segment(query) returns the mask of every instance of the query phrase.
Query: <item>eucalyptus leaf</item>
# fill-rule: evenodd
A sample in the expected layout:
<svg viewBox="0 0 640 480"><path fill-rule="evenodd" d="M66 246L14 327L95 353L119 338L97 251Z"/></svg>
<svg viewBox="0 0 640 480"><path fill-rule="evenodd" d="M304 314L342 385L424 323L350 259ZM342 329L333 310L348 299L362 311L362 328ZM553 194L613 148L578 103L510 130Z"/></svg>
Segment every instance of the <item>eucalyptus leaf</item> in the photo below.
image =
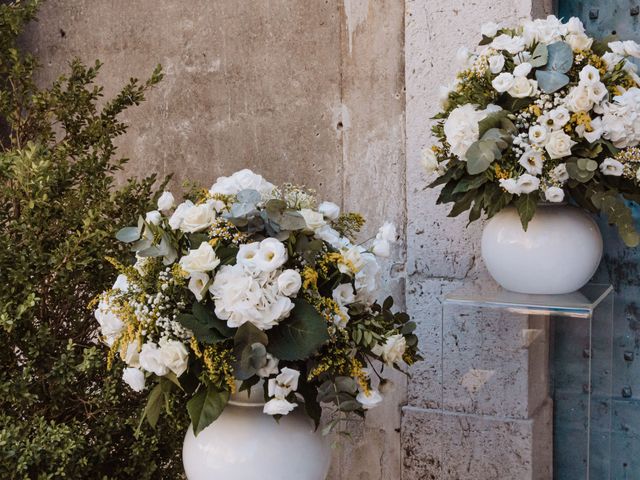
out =
<svg viewBox="0 0 640 480"><path fill-rule="evenodd" d="M241 191L236 194L236 200L238 203L255 204L261 201L261 194L257 191L253 189L246 189Z"/></svg>
<svg viewBox="0 0 640 480"><path fill-rule="evenodd" d="M480 174L486 170L496 158L495 151L495 142L488 140L480 140L473 143L466 152L467 164L467 172L472 175Z"/></svg>
<svg viewBox="0 0 640 480"><path fill-rule="evenodd" d="M116 239L122 242L127 243L131 243L136 241L140 239L141 234L141 230L137 227L125 227L121 229L116 233Z"/></svg>
<svg viewBox="0 0 640 480"><path fill-rule="evenodd" d="M546 65L548 61L548 51L547 46L543 43L539 43L534 50L529 61L533 68L538 68L542 67Z"/></svg>
<svg viewBox="0 0 640 480"><path fill-rule="evenodd" d="M547 46L548 56L548 60L546 66L547 70L561 73L565 73L569 71L573 64L573 52L571 47L567 42L558 41Z"/></svg>
<svg viewBox="0 0 640 480"><path fill-rule="evenodd" d="M545 93L552 93L558 91L570 82L570 78L566 74L555 71L536 70L535 75L540 89Z"/></svg>

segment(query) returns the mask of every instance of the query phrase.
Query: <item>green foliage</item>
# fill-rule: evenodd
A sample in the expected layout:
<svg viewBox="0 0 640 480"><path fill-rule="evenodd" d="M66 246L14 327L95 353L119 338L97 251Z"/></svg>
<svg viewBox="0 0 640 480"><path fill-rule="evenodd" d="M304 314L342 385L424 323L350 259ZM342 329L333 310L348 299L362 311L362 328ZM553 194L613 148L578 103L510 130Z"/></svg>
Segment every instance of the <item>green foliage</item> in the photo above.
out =
<svg viewBox="0 0 640 480"><path fill-rule="evenodd" d="M190 416L195 435L197 435L205 428L218 418L226 406L230 396L228 391L220 390L213 386L203 387L191 398L187 404L187 408Z"/></svg>
<svg viewBox="0 0 640 480"><path fill-rule="evenodd" d="M148 210L156 178L132 179L118 187L113 178L127 161L116 156L115 140L127 130L118 117L124 110L143 101L145 92L162 78L159 67L145 83L132 79L113 99L103 100L101 87L94 83L101 66L99 62L87 67L75 59L70 63L68 73L46 89L36 87L33 77L38 64L34 58L17 50L17 38L26 23L35 17L38 1L26 1L0 5L0 286L0 449L0 479L126 479L179 478L181 467L179 449L187 420L181 407L157 426L160 436L147 427L137 432L145 397L134 393L121 382L122 369L106 370L106 350L96 343L96 322L87 306L97 294L110 286L115 272L103 258L110 256L123 261L131 254L114 239L117 229L136 222L133 212Z"/></svg>

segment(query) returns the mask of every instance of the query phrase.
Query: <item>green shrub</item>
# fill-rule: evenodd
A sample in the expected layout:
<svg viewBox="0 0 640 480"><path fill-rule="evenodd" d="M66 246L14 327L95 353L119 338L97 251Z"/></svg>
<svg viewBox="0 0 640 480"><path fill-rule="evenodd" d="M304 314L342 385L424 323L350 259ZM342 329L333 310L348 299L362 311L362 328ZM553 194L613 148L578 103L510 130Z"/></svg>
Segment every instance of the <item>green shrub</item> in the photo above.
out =
<svg viewBox="0 0 640 480"><path fill-rule="evenodd" d="M101 64L88 67L77 61L71 62L69 72L47 89L39 89L32 78L38 64L33 57L16 49L18 35L37 12L37 0L0 4L0 479L116 479L179 478L182 470L180 456L182 437L188 423L183 408L174 408L155 432L144 425L137 431L146 397L132 393L120 380L121 370L105 371L106 349L95 343L96 322L87 304L109 285L115 274L104 259L107 255L124 260L130 253L120 247L113 234L121 227L136 221L134 215L154 200L155 175L118 186L113 178L126 161L117 157L114 141L127 130L117 115L143 100L145 92L162 78L159 67L145 83L133 79L113 98L105 101L95 79Z"/></svg>

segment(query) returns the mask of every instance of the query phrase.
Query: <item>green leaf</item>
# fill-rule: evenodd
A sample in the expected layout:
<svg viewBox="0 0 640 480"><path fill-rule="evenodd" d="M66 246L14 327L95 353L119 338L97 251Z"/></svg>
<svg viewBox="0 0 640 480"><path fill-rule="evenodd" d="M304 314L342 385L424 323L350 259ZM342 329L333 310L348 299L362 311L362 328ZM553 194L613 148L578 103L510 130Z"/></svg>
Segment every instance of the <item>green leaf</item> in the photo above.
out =
<svg viewBox="0 0 640 480"><path fill-rule="evenodd" d="M158 383L150 393L148 399L147 403L145 407L143 415L147 420L150 425L154 428L156 427L162 408L163 404L163 394L162 385Z"/></svg>
<svg viewBox="0 0 640 480"><path fill-rule="evenodd" d="M462 213L470 208L473 201L478 193L477 191L471 190L464 195L459 199L455 201L454 205L448 215L450 217L455 217Z"/></svg>
<svg viewBox="0 0 640 480"><path fill-rule="evenodd" d="M304 407L307 414L314 422L316 430L319 428L322 412L322 408L318 400L318 392L316 387L305 381L301 381L298 387L298 391L302 396L304 400Z"/></svg>
<svg viewBox="0 0 640 480"><path fill-rule="evenodd" d="M518 196L514 203L517 209L519 215L523 229L526 231L529 223L533 217L535 213L537 205L538 195L535 191L534 193L523 195Z"/></svg>
<svg viewBox="0 0 640 480"><path fill-rule="evenodd" d="M227 338L211 325L200 321L195 315L184 313L177 315L176 320L183 326L192 331L195 338L199 341L206 344L214 344L223 341Z"/></svg>
<svg viewBox="0 0 640 480"><path fill-rule="evenodd" d="M141 233L140 229L137 227L125 227L121 229L116 233L116 239L122 242L127 243L131 243L136 241L140 239Z"/></svg>
<svg viewBox="0 0 640 480"><path fill-rule="evenodd" d="M226 337L230 337L234 334L235 330L229 327L226 322L218 318L215 314L212 306L195 301L192 306L192 311L194 315L200 322L213 328Z"/></svg>
<svg viewBox="0 0 640 480"><path fill-rule="evenodd" d="M566 74L555 71L536 70L535 75L540 89L545 93L552 93L558 91L570 82L570 78Z"/></svg>
<svg viewBox="0 0 640 480"><path fill-rule="evenodd" d="M470 190L475 190L488 181L488 177L485 175L478 175L476 176L463 178L457 183L453 191L453 194L464 193Z"/></svg>
<svg viewBox="0 0 640 480"><path fill-rule="evenodd" d="M329 338L327 321L310 304L301 299L293 299L295 306L288 318L282 320L280 324L269 331L269 341L268 350L280 360L301 360L307 358L318 350Z"/></svg>
<svg viewBox="0 0 640 480"><path fill-rule="evenodd" d="M548 60L548 51L547 46L543 43L539 43L534 50L530 59L529 62L534 68L538 68L542 67L546 65Z"/></svg>
<svg viewBox="0 0 640 480"><path fill-rule="evenodd" d="M227 405L229 398L229 392L216 389L215 387L209 386L210 387L200 389L187 403L187 409L193 426L194 434L197 436L203 430L217 419Z"/></svg>

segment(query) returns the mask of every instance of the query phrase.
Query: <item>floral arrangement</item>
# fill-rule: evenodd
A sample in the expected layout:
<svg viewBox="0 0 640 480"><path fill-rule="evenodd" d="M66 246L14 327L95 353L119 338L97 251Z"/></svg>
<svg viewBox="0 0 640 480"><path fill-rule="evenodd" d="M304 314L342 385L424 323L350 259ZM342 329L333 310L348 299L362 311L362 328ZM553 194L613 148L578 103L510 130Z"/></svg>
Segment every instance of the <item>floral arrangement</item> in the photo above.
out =
<svg viewBox="0 0 640 480"><path fill-rule="evenodd" d="M318 426L323 404L334 406L335 417L328 424L334 426L347 411L362 415L380 402L383 396L375 386L383 379L373 360L398 369L419 359L415 326L406 313L392 313L392 298L377 304L379 257L387 257L396 238L395 226L384 223L369 248L356 244L354 237L365 222L359 214L340 214L340 208L332 202L318 203L312 191L287 184L279 188L247 169L218 179L210 190L199 191L174 209L174 197L167 191L160 196L157 210L146 213L135 226L122 229L116 237L130 244L136 260L131 266L113 262L120 274L112 288L99 296L95 316L100 326L100 339L110 347L109 362L121 359L127 365L122 378L134 391L143 391L149 383L154 383L144 415L154 425L162 409L178 391L190 396L187 406L196 435L219 416L233 392L248 390L262 381L265 401L264 414L283 416L301 405Z"/></svg>
<svg viewBox="0 0 640 480"><path fill-rule="evenodd" d="M539 203L571 201L592 212L604 212L616 227L625 243L633 247L640 242L630 211L624 200L640 201L640 79L630 58L640 58L640 45L632 41L596 42L587 35L579 19L571 18L566 24L552 15L544 19L527 21L514 28L489 23L482 27L482 40L473 53L463 48L458 55L463 67L452 86L441 91L442 109L432 130L435 138L434 145L423 152L423 162L429 172L437 172L438 176L431 186L444 185L437 203L453 203L450 217L469 210L469 221L475 221L484 212L490 217L510 204L516 207L525 230Z"/></svg>

